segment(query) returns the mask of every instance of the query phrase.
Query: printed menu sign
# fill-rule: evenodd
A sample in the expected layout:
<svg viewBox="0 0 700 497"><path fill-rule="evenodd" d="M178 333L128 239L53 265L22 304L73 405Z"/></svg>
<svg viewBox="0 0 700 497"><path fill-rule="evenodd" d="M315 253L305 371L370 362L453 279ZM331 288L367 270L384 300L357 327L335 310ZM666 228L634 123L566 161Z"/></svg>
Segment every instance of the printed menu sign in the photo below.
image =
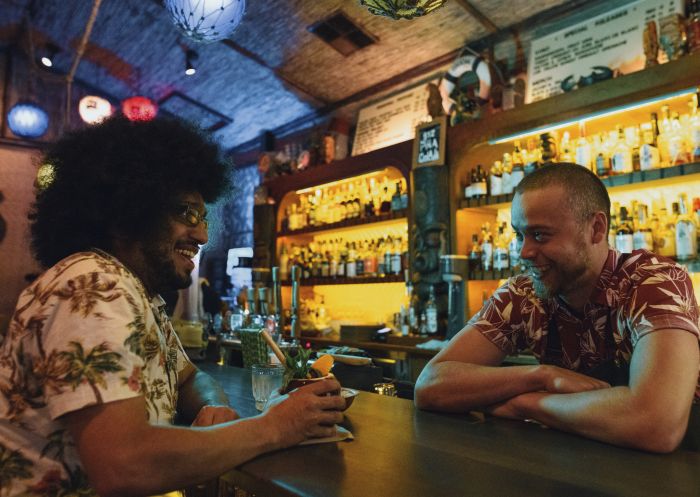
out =
<svg viewBox="0 0 700 497"><path fill-rule="evenodd" d="M445 161L446 137L446 133L447 121L445 115L435 120L418 126L416 130L413 147L413 168L444 165Z"/></svg>
<svg viewBox="0 0 700 497"><path fill-rule="evenodd" d="M389 98L363 108L359 112L352 153L353 156L362 154L414 138L415 126L430 119L427 109L428 92L426 88L427 82L395 95Z"/></svg>
<svg viewBox="0 0 700 497"><path fill-rule="evenodd" d="M651 21L656 21L658 28L659 20L669 15L683 12L682 0L640 0L623 6L543 37L533 40L529 56L526 102L534 102L563 92L560 84L566 79L570 87L595 81L596 76L602 76L608 70L625 74L644 69L645 59L643 44L643 35L646 24Z"/></svg>

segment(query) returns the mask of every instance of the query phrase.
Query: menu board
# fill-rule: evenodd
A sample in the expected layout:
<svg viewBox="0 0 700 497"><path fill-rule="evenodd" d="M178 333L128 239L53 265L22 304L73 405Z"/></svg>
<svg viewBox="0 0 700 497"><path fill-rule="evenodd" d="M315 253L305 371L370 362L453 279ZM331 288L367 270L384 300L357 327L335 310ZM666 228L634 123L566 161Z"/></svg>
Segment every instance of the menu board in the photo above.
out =
<svg viewBox="0 0 700 497"><path fill-rule="evenodd" d="M645 59L643 44L643 35L646 24L651 21L656 21L658 26L660 19L671 14L683 12L682 0L640 0L609 11L543 37L533 40L529 56L526 102L534 102L563 92L561 84L567 77L571 83L577 83L582 78L590 80L596 73L601 74L601 68L605 68L625 74L644 69Z"/></svg>
<svg viewBox="0 0 700 497"><path fill-rule="evenodd" d="M363 108L359 112L352 152L353 156L358 155L386 147L390 145L413 139L415 131L415 127L419 124L430 120L427 109L428 92L427 88L428 81L408 90L395 94L388 98Z"/></svg>

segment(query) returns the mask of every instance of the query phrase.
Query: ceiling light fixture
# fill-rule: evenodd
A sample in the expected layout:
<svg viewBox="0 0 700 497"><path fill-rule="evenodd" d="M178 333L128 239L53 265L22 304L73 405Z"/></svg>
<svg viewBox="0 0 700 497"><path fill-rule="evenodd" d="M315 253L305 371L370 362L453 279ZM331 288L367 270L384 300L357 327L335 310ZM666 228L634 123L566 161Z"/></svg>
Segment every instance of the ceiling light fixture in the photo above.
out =
<svg viewBox="0 0 700 497"><path fill-rule="evenodd" d="M198 53L191 49L187 49L185 53L186 61L186 65L185 74L189 76L196 74L196 69L193 64L193 61L198 59Z"/></svg>
<svg viewBox="0 0 700 497"><path fill-rule="evenodd" d="M410 19L428 14L442 6L446 3L446 0L360 0L360 4L366 7L371 14L385 16L394 19Z"/></svg>
<svg viewBox="0 0 700 497"><path fill-rule="evenodd" d="M165 0L165 5L174 23L186 36L195 41L205 43L216 41L226 38L235 30L242 20L245 9L245 0Z"/></svg>
<svg viewBox="0 0 700 497"><path fill-rule="evenodd" d="M147 97L141 96L133 96L122 101L122 112L130 121L148 121L153 119L156 117L158 110L157 104Z"/></svg>
<svg viewBox="0 0 700 497"><path fill-rule="evenodd" d="M56 55L60 52L60 48L56 45L52 43L48 43L45 47L41 56L39 60L43 66L50 68L53 66L53 61Z"/></svg>
<svg viewBox="0 0 700 497"><path fill-rule="evenodd" d="M81 119L88 124L96 124L101 122L112 114L113 110L109 101L103 98L92 95L83 97L80 101L78 109Z"/></svg>
<svg viewBox="0 0 700 497"><path fill-rule="evenodd" d="M22 138L28 138L33 139L38 138L45 134L49 125L49 117L45 110L34 103L25 101L16 104L10 109L7 115L7 122L12 133Z"/></svg>

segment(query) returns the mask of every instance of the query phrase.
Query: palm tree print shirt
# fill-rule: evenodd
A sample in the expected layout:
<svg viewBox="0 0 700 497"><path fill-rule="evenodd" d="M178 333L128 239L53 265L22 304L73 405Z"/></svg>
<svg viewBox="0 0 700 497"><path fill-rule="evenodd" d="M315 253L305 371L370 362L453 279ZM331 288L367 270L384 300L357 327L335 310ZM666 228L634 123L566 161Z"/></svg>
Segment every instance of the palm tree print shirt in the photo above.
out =
<svg viewBox="0 0 700 497"><path fill-rule="evenodd" d="M508 355L529 349L541 363L550 364L609 380L611 375L601 373L609 366L628 375L630 359L635 346L642 337L657 330L666 329L686 330L700 339L698 307L689 276L685 268L668 259L643 250L637 250L628 255L610 250L595 290L581 313L574 311L558 298L543 300L535 296L531 279L524 275L512 277L489 298L483 308L468 322ZM700 374L695 398L700 400Z"/></svg>
<svg viewBox="0 0 700 497"><path fill-rule="evenodd" d="M188 360L165 313L164 300L158 296L150 300L140 280L115 258L101 251L76 253L62 260L43 274L21 294L7 333L0 346L0 497L27 496L96 495L89 486L74 444L59 416L93 405L142 396L146 399L148 422L155 424L172 424L177 402L177 377Z"/></svg>

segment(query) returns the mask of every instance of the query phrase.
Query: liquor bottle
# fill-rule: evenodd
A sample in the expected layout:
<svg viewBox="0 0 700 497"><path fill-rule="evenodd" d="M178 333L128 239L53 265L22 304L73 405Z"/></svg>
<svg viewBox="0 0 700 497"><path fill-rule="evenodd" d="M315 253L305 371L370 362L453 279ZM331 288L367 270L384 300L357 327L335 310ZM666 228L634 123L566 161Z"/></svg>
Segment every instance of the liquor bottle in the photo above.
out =
<svg viewBox="0 0 700 497"><path fill-rule="evenodd" d="M507 244L504 240L504 230L503 226L499 226L498 231L498 235L495 240L493 250L493 266L495 270L501 270L508 269L509 265L509 256Z"/></svg>
<svg viewBox="0 0 700 497"><path fill-rule="evenodd" d="M396 275L400 275L402 271L401 243L398 238L394 240L391 255L391 274Z"/></svg>
<svg viewBox="0 0 700 497"><path fill-rule="evenodd" d="M524 175L528 175L538 169L542 161L541 149L537 146L537 142L534 138L530 138L527 142L527 149L524 155Z"/></svg>
<svg viewBox="0 0 700 497"><path fill-rule="evenodd" d="M615 248L622 253L631 253L633 250L633 230L630 224L628 216L627 208L623 206L624 207L620 207L620 221L616 231L615 242Z"/></svg>
<svg viewBox="0 0 700 497"><path fill-rule="evenodd" d="M365 262L364 255L364 242L360 241L356 243L355 262L355 277L361 277L365 275L365 271L364 262Z"/></svg>
<svg viewBox="0 0 700 497"><path fill-rule="evenodd" d="M438 312L437 305L435 299L434 285L430 285L429 296L425 309L425 316L426 330L427 334L432 335L437 334L438 330Z"/></svg>
<svg viewBox="0 0 700 497"><path fill-rule="evenodd" d="M512 155L512 168L510 178L510 193L512 193L517 186L524 177L525 176L523 160L523 156L520 147L520 142L516 140L515 145L514 151Z"/></svg>
<svg viewBox="0 0 700 497"><path fill-rule="evenodd" d="M569 132L565 131L562 136L559 149L559 156L558 160L561 162L573 163L575 159L572 142L571 141Z"/></svg>
<svg viewBox="0 0 700 497"><path fill-rule="evenodd" d="M631 147L627 143L624 131L621 125L616 125L616 135L613 148L612 149L612 174L624 174L633 172L632 151Z"/></svg>
<svg viewBox="0 0 700 497"><path fill-rule="evenodd" d="M673 164L670 162L669 153L669 145L668 141L671 128L670 109L668 105L662 105L661 110L661 119L658 123L659 134L657 138L657 145L659 149L661 167L668 167Z"/></svg>
<svg viewBox="0 0 700 497"><path fill-rule="evenodd" d="M686 138L684 130L680 122L678 112L673 112L671 120L671 124L668 139L669 161L669 165L679 165L688 162Z"/></svg>
<svg viewBox="0 0 700 497"><path fill-rule="evenodd" d="M481 165L477 165L475 176L475 181L473 191L473 196L477 198L481 198L486 197L488 193L487 186L486 175Z"/></svg>
<svg viewBox="0 0 700 497"><path fill-rule="evenodd" d="M608 151L605 143L602 139L600 135L594 135L593 148L595 152L595 172L601 178L609 176L611 169Z"/></svg>
<svg viewBox="0 0 700 497"><path fill-rule="evenodd" d="M509 264L512 269L517 269L520 264L520 247L517 238L513 232L508 244Z"/></svg>
<svg viewBox="0 0 700 497"><path fill-rule="evenodd" d="M557 150L556 135L553 133L548 132L540 134L540 141L541 159L544 164L546 164L556 160L557 156Z"/></svg>
<svg viewBox="0 0 700 497"><path fill-rule="evenodd" d="M354 242L350 242L348 251L347 260L345 266L345 276L348 278L353 278L357 277L357 263L356 256L357 258L356 250Z"/></svg>
<svg viewBox="0 0 700 497"><path fill-rule="evenodd" d="M401 178L401 208L404 209L408 209L409 198L407 185L406 182L405 178Z"/></svg>
<svg viewBox="0 0 700 497"><path fill-rule="evenodd" d="M286 245L283 243L280 250L279 265L279 272L280 278L284 281L288 280L289 274L289 255L287 251Z"/></svg>
<svg viewBox="0 0 700 497"><path fill-rule="evenodd" d="M640 149L640 170L644 171L659 168L660 166L660 155L657 143L658 131L657 113L652 113L650 121L641 125L641 129L643 136L643 143Z"/></svg>
<svg viewBox="0 0 700 497"><path fill-rule="evenodd" d="M487 271L491 270L493 262L493 246L491 242L491 235L488 228L488 222L487 227L482 229L482 241L481 245L482 267L483 271Z"/></svg>
<svg viewBox="0 0 700 497"><path fill-rule="evenodd" d="M381 200L380 205L380 213L389 213L391 210L391 199L392 197L389 191L388 186L384 186L382 190Z"/></svg>
<svg viewBox="0 0 700 497"><path fill-rule="evenodd" d="M691 115L689 121L689 150L690 159L694 162L700 162L700 113L699 109L700 93L696 93L689 104L691 108ZM697 0L698 9L700 9L700 0ZM700 17L700 13L696 15ZM700 45L700 40L697 41ZM700 37L700 30L698 34Z"/></svg>
<svg viewBox="0 0 700 497"><path fill-rule="evenodd" d="M489 173L490 193L491 196L495 196L503 194L502 169L502 165L501 161L495 161Z"/></svg>
<svg viewBox="0 0 700 497"><path fill-rule="evenodd" d="M675 228L675 221L668 215L666 207L662 207L660 210L659 221L659 227L658 231L655 231L655 252L663 256L674 258L676 257Z"/></svg>
<svg viewBox="0 0 700 497"><path fill-rule="evenodd" d="M676 256L677 260L682 261L693 259L697 256L697 228L693 220L688 211L686 194L680 194L678 203L679 213L676 223L675 231L676 251Z"/></svg>
<svg viewBox="0 0 700 497"><path fill-rule="evenodd" d="M586 137L585 123L581 122L579 129L579 138L577 139L575 151L575 163L592 170L592 156L591 145Z"/></svg>
<svg viewBox="0 0 700 497"><path fill-rule="evenodd" d="M391 212L402 210L401 191L401 182L397 181L395 185L395 191L391 199Z"/></svg>
<svg viewBox="0 0 700 497"><path fill-rule="evenodd" d="M640 147L641 143L640 134L640 130L638 126L630 126L624 129L625 135L625 140L627 144L630 148L632 152L632 167L633 171L638 171L641 169L640 164Z"/></svg>
<svg viewBox="0 0 700 497"><path fill-rule="evenodd" d="M647 206L643 204L639 204L637 207L637 217L635 229L633 236L633 250L641 249L645 249L650 251L654 251L654 241L652 232L647 221Z"/></svg>
<svg viewBox="0 0 700 497"><path fill-rule="evenodd" d="M481 269L481 248L480 248L478 235L476 233L472 235L472 245L468 255L468 262L470 273Z"/></svg>
<svg viewBox="0 0 700 497"><path fill-rule="evenodd" d="M513 167L512 158L511 154L506 153L503 155L502 170L502 193L507 195L512 193L514 186L512 183L512 171Z"/></svg>
<svg viewBox="0 0 700 497"><path fill-rule="evenodd" d="M392 256L393 240L391 236L387 236L385 240L383 257L384 265L384 274L388 275L392 274Z"/></svg>

